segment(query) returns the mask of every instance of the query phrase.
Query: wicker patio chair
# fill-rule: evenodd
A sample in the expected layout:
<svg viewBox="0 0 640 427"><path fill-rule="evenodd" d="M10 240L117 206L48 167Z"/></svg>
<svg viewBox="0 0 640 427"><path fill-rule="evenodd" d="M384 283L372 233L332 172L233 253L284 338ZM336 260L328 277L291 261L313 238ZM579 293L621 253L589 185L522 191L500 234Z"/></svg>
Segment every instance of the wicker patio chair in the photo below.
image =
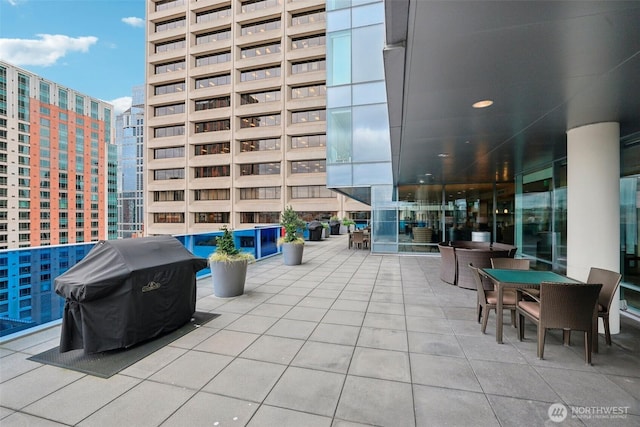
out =
<svg viewBox="0 0 640 427"><path fill-rule="evenodd" d="M497 313L497 291L486 290L483 284L482 279L477 268L470 263L468 267L476 283L477 295L477 320L480 324L482 318L481 329L482 333L485 334L489 313L492 310L496 311L496 315L502 315L502 313ZM503 293L503 310L507 309L511 311L511 321L513 326L515 326L515 318L516 298L515 293L508 292L510 293Z"/></svg>
<svg viewBox="0 0 640 427"><path fill-rule="evenodd" d="M475 280L471 272L467 267L470 263L477 268L489 268L491 265L491 258L507 257L508 251L504 250L479 250L463 248L456 248L456 263L458 267L456 279L456 285L462 288L471 289L475 289ZM488 278L484 277L482 281L486 290L494 290L494 283Z"/></svg>
<svg viewBox="0 0 640 427"><path fill-rule="evenodd" d="M352 247L354 247L358 249L361 249L365 247L365 239L364 232L358 231L359 232L354 231L352 234Z"/></svg>
<svg viewBox="0 0 640 427"><path fill-rule="evenodd" d="M592 267L588 276L587 283L601 283L603 286L598 298L598 317L603 319L606 343L607 345L611 346L611 337L609 323L609 313L611 304L615 293L621 281L622 275L616 272L599 268ZM594 333L594 352L598 352L598 341L597 318L595 318Z"/></svg>
<svg viewBox="0 0 640 427"><path fill-rule="evenodd" d="M530 259L500 258L491 258L491 262L492 268L497 269L527 270L531 269L530 268Z"/></svg>
<svg viewBox="0 0 640 427"><path fill-rule="evenodd" d="M441 265L440 276L441 280L447 283L454 285L456 284L456 258L455 251L454 247L449 245L445 242L441 242L438 246L441 256Z"/></svg>
<svg viewBox="0 0 640 427"><path fill-rule="evenodd" d="M547 329L563 329L564 344L568 344L569 331L573 330L584 331L585 335L585 363L591 364L593 329L593 322L596 312L596 305L602 284L583 284L543 282L540 286L540 293L539 298L529 294L534 301L521 300L521 294L527 294L528 289L518 289L516 309L518 316L518 337L521 342L524 338L525 317L537 325L537 355L539 359L543 359L546 334Z"/></svg>

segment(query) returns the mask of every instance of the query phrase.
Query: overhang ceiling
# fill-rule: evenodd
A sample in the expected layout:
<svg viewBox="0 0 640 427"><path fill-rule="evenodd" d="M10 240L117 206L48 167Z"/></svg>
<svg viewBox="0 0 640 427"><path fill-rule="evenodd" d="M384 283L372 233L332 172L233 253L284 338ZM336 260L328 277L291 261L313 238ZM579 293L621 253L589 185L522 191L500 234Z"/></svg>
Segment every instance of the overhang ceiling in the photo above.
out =
<svg viewBox="0 0 640 427"><path fill-rule="evenodd" d="M511 181L516 173L532 169L566 155L566 131L577 126L606 121L620 122L621 138L640 139L640 1L619 2L611 1L459 1L387 0L385 4L387 44L384 52L392 146L394 182L398 185L423 183L462 184ZM495 104L485 109L472 109L473 102L491 99Z"/></svg>

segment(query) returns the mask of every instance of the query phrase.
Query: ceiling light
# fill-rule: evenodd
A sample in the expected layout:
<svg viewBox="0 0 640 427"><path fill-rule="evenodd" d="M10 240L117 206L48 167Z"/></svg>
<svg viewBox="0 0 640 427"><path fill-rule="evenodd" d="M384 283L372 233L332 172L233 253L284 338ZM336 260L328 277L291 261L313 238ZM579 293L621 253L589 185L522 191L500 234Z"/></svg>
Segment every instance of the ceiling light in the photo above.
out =
<svg viewBox="0 0 640 427"><path fill-rule="evenodd" d="M439 152L438 157L443 158L448 158L450 155L447 153L440 153Z"/></svg>
<svg viewBox="0 0 640 427"><path fill-rule="evenodd" d="M486 108L492 105L493 105L493 101L488 99L486 100L482 100L472 104L472 107L477 109Z"/></svg>

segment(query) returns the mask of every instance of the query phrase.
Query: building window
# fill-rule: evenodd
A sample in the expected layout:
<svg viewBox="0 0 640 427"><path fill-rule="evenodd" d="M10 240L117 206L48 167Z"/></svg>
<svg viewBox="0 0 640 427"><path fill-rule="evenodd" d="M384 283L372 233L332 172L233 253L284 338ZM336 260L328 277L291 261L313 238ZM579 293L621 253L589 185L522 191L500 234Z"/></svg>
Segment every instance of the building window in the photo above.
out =
<svg viewBox="0 0 640 427"><path fill-rule="evenodd" d="M335 198L336 194L325 186L319 185L313 186L297 186L291 187L291 199L312 198Z"/></svg>
<svg viewBox="0 0 640 427"><path fill-rule="evenodd" d="M326 22L326 14L324 10L316 10L314 11L310 11L302 13L293 14L292 16L291 25L293 26L309 24L320 22Z"/></svg>
<svg viewBox="0 0 640 427"><path fill-rule="evenodd" d="M247 13L265 9L277 6L282 4L282 0L251 0L241 3L241 13Z"/></svg>
<svg viewBox="0 0 640 427"><path fill-rule="evenodd" d="M196 57L196 67L198 67L216 64L223 63L231 61L231 52L224 52L222 53L204 55Z"/></svg>
<svg viewBox="0 0 640 427"><path fill-rule="evenodd" d="M241 26L241 36L247 36L252 35L274 30L281 28L281 23L279 19L272 19L270 20L247 24Z"/></svg>
<svg viewBox="0 0 640 427"><path fill-rule="evenodd" d="M182 49L186 47L186 43L185 39L176 40L167 42L159 43L155 45L155 53L162 53Z"/></svg>
<svg viewBox="0 0 640 427"><path fill-rule="evenodd" d="M199 100L195 100L195 111L200 111L212 109L231 107L231 103L230 96L225 96L223 97L214 98Z"/></svg>
<svg viewBox="0 0 640 427"><path fill-rule="evenodd" d="M160 11L165 10L185 4L186 0L157 0L155 4L155 11Z"/></svg>
<svg viewBox="0 0 640 427"><path fill-rule="evenodd" d="M200 190L194 190L194 200L198 201L211 200L230 200L230 189L202 189Z"/></svg>
<svg viewBox="0 0 640 427"><path fill-rule="evenodd" d="M281 48L280 43L271 43L263 45L258 46L243 48L241 50L241 58L243 59L255 57L259 57L272 54L281 53Z"/></svg>
<svg viewBox="0 0 640 427"><path fill-rule="evenodd" d="M281 195L281 187L277 187L267 187L245 188L240 188L240 200L249 200L272 199L280 199Z"/></svg>
<svg viewBox="0 0 640 427"><path fill-rule="evenodd" d="M184 92L186 87L184 82L175 83L160 85L154 87L154 95L160 95L179 92Z"/></svg>
<svg viewBox="0 0 640 427"><path fill-rule="evenodd" d="M155 65L155 74L161 74L171 72L184 70L186 67L186 63L184 60L171 62Z"/></svg>
<svg viewBox="0 0 640 427"><path fill-rule="evenodd" d="M326 109L320 110L312 110L308 111L292 112L291 121L292 124L301 123L317 122L322 121L326 121Z"/></svg>
<svg viewBox="0 0 640 427"><path fill-rule="evenodd" d="M222 177L226 177L230 176L230 165L221 165L219 166L213 166L197 167L193 168L194 170L194 178L201 178Z"/></svg>
<svg viewBox="0 0 640 427"><path fill-rule="evenodd" d="M306 48L313 47L324 46L326 43L326 38L324 34L320 35L316 35L292 39L292 43L291 46L293 50Z"/></svg>
<svg viewBox="0 0 640 427"><path fill-rule="evenodd" d="M171 213L154 213L154 223L184 223L184 213L178 212Z"/></svg>
<svg viewBox="0 0 640 427"><path fill-rule="evenodd" d="M280 212L241 212L240 217L240 222L244 224L251 223L256 223L275 224L279 223L280 219Z"/></svg>
<svg viewBox="0 0 640 427"><path fill-rule="evenodd" d="M185 190L176 190L174 191L154 191L154 202L169 201L184 201L184 196Z"/></svg>
<svg viewBox="0 0 640 427"><path fill-rule="evenodd" d="M159 138L163 137L180 136L185 134L185 125L176 125L172 126L154 128L154 137Z"/></svg>
<svg viewBox="0 0 640 427"><path fill-rule="evenodd" d="M231 29L223 29L225 30L220 30L199 35L196 36L196 45L198 45L223 40L227 40L231 38Z"/></svg>
<svg viewBox="0 0 640 427"><path fill-rule="evenodd" d="M184 113L185 111L185 103L179 103L177 104L173 104L164 106L154 107L154 116L158 117L161 116L177 114Z"/></svg>
<svg viewBox="0 0 640 427"><path fill-rule="evenodd" d="M224 119L222 120L218 120L203 122L199 122L195 123L195 133L200 133L230 130L230 119Z"/></svg>
<svg viewBox="0 0 640 427"><path fill-rule="evenodd" d="M266 151L275 151L280 150L280 138L272 138L268 139L248 140L240 141L240 152Z"/></svg>
<svg viewBox="0 0 640 427"><path fill-rule="evenodd" d="M195 223L228 223L230 215L229 212L195 212Z"/></svg>
<svg viewBox="0 0 640 427"><path fill-rule="evenodd" d="M195 89L199 89L224 85L229 85L231 82L231 74L224 74L226 75L212 76L195 80Z"/></svg>
<svg viewBox="0 0 640 427"><path fill-rule="evenodd" d="M204 12L200 12L196 14L196 23L201 23L218 20L219 19L229 17L231 16L231 7L226 7L224 8L216 9Z"/></svg>
<svg viewBox="0 0 640 427"><path fill-rule="evenodd" d="M315 97L326 96L326 85L322 84L323 85L314 85L297 87L291 88L291 99L299 99L311 97Z"/></svg>
<svg viewBox="0 0 640 427"><path fill-rule="evenodd" d="M280 174L280 163L276 162L269 163L247 164L240 164L240 176L261 175L276 175Z"/></svg>
<svg viewBox="0 0 640 427"><path fill-rule="evenodd" d="M277 67L273 67L242 71L240 77L241 82L250 81L260 80L278 77L281 75L281 69L278 65Z"/></svg>
<svg viewBox="0 0 640 427"><path fill-rule="evenodd" d="M291 149L297 149L313 147L326 147L326 134L318 134L316 135L307 135L295 136L291 138Z"/></svg>
<svg viewBox="0 0 640 427"><path fill-rule="evenodd" d="M319 173L326 172L326 160L322 159L323 160L317 159L319 160L295 161L291 162L291 174L308 173Z"/></svg>
<svg viewBox="0 0 640 427"><path fill-rule="evenodd" d="M228 154L230 151L230 144L227 140L227 142L214 143L194 145L195 152L194 155L197 156L203 155L222 154Z"/></svg>
<svg viewBox="0 0 640 427"><path fill-rule="evenodd" d="M186 24L186 19L183 17L175 19L158 23L155 24L155 32L161 32L166 31L177 28L183 28Z"/></svg>
<svg viewBox="0 0 640 427"><path fill-rule="evenodd" d="M268 91L253 93L241 94L241 105L246 105L251 104L271 102L280 101L281 97L281 90L272 90Z"/></svg>
<svg viewBox="0 0 640 427"><path fill-rule="evenodd" d="M279 126L281 122L281 118L280 114L271 114L273 115L258 116L242 117L240 120L240 127L243 128L261 127L272 126Z"/></svg>
<svg viewBox="0 0 640 427"><path fill-rule="evenodd" d="M174 147L166 148L154 149L154 159L177 158L184 157L185 150L183 146L181 147Z"/></svg>
<svg viewBox="0 0 640 427"><path fill-rule="evenodd" d="M180 168L174 169L166 169L154 170L154 180L163 180L180 179L184 179L184 169Z"/></svg>
<svg viewBox="0 0 640 427"><path fill-rule="evenodd" d="M314 71L322 71L326 70L327 65L327 61L323 59L315 59L317 60L310 61L298 62L294 62L291 66L291 74L297 74L308 73Z"/></svg>

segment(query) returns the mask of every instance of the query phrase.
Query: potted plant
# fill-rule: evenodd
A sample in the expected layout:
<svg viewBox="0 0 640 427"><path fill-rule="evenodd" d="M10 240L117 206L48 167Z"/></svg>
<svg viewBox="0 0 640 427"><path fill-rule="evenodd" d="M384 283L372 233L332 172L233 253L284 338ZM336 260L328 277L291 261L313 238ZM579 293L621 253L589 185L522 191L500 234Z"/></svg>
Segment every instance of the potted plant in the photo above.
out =
<svg viewBox="0 0 640 427"><path fill-rule="evenodd" d="M285 265L301 265L304 246L304 239L297 234L300 229L304 230L306 226L305 222L301 219L291 206L288 206L283 212L281 216L280 224L284 229L285 235L278 240L278 245L281 246Z"/></svg>
<svg viewBox="0 0 640 427"><path fill-rule="evenodd" d="M329 238L330 234L330 228L328 223L322 223L323 231L323 237L325 238Z"/></svg>
<svg viewBox="0 0 640 427"><path fill-rule="evenodd" d="M341 223L339 217L335 216L331 216L329 222L330 230L330 234L333 235L339 235L340 233L340 227Z"/></svg>
<svg viewBox="0 0 640 427"><path fill-rule="evenodd" d="M347 228L347 232L350 233L353 231L354 231L356 223L354 221L347 217L344 217L342 220L342 225L346 227Z"/></svg>
<svg viewBox="0 0 640 427"><path fill-rule="evenodd" d="M209 263L215 296L225 298L238 296L243 294L248 264L254 262L255 258L252 254L240 251L235 245L232 233L225 225L221 228L223 235L217 238L216 243L217 248L209 257Z"/></svg>

